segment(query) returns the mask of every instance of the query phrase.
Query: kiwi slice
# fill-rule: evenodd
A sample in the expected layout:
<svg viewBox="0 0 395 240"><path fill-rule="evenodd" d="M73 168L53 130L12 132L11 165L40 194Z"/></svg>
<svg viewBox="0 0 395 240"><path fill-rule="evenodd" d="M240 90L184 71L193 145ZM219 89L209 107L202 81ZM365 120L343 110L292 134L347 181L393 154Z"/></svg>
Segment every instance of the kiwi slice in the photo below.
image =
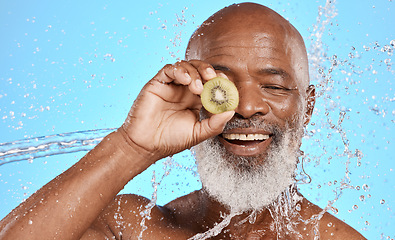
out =
<svg viewBox="0 0 395 240"><path fill-rule="evenodd" d="M201 100L204 108L209 112L215 114L221 113L227 111L234 110L238 106L239 100L239 95L236 87L233 82L225 78L217 77L210 80L204 84L203 91L201 94Z"/></svg>

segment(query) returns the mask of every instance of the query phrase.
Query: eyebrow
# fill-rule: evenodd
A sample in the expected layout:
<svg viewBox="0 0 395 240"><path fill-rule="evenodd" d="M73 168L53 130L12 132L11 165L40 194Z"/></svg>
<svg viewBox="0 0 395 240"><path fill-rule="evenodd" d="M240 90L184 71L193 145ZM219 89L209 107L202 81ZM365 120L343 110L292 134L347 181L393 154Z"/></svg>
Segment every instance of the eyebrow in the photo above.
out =
<svg viewBox="0 0 395 240"><path fill-rule="evenodd" d="M268 67L266 68L262 68L257 71L258 74L261 75L279 75L285 81L289 81L290 79L290 75L288 72L281 68L272 67ZM218 64L213 64L212 67L216 70L222 71L225 72L230 71L232 70L228 67Z"/></svg>
<svg viewBox="0 0 395 240"><path fill-rule="evenodd" d="M284 79L289 79L290 75L284 70L280 68L276 68L270 67L268 68L264 68L259 70L258 73L261 74L268 74L279 75Z"/></svg>
<svg viewBox="0 0 395 240"><path fill-rule="evenodd" d="M269 67L267 68L263 68L258 70L258 74L265 75L267 74L280 75L282 78L287 79L291 76L286 72L286 71L280 68ZM215 65L212 65L215 70L226 71L230 71L230 68L227 67L222 65L217 64L213 64Z"/></svg>

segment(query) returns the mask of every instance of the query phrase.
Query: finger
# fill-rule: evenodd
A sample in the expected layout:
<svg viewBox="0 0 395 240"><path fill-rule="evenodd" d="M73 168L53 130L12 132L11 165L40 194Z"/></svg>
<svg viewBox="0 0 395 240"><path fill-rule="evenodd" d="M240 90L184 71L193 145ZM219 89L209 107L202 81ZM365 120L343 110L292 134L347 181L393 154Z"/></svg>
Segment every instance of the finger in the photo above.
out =
<svg viewBox="0 0 395 240"><path fill-rule="evenodd" d="M178 64L170 65L172 64L167 64L157 73L153 79L159 82L164 83L170 83L172 82L176 84L189 85L191 81L191 78L186 69Z"/></svg>
<svg viewBox="0 0 395 240"><path fill-rule="evenodd" d="M175 78L174 83L179 84L186 85L190 85L192 80L191 73L190 73L192 65L191 67L187 62L183 61L179 61L172 65L174 66L173 70L173 73Z"/></svg>
<svg viewBox="0 0 395 240"><path fill-rule="evenodd" d="M216 73L214 68L209 64L205 62L198 60L190 60L189 63L195 67L198 71L200 75L202 78L203 82L207 81L213 78L217 77L217 73Z"/></svg>
<svg viewBox="0 0 395 240"><path fill-rule="evenodd" d="M229 80L228 76L222 72L218 70L216 70L217 76L220 77L225 78Z"/></svg>
<svg viewBox="0 0 395 240"><path fill-rule="evenodd" d="M233 111L228 111L219 114L215 114L210 117L210 118L202 120L201 122L196 125L197 130L196 128L195 134L196 144L201 142L207 139L215 136L221 134L226 124L233 116L235 112Z"/></svg>
<svg viewBox="0 0 395 240"><path fill-rule="evenodd" d="M185 61L181 61L172 65L168 64L160 71L158 73L154 78L156 80L162 83L171 83L183 85L188 85L189 89L193 94L200 95L203 89L203 86L200 75L195 67Z"/></svg>
<svg viewBox="0 0 395 240"><path fill-rule="evenodd" d="M197 69L192 65L188 62L184 61L177 63L186 70L190 76L191 77L191 81L189 85L188 86L190 91L195 94L198 95L200 95L203 90L203 84L201 80L201 77Z"/></svg>
<svg viewBox="0 0 395 240"><path fill-rule="evenodd" d="M189 86L190 91L195 94L198 95L200 95L202 93L203 89L203 84L201 79L197 79L193 81L192 81L190 85Z"/></svg>
<svg viewBox="0 0 395 240"><path fill-rule="evenodd" d="M171 68L172 67L171 64L168 64L166 65L160 70L158 72L152 79L153 80L155 80L161 83L169 83L173 81L175 79L170 77L169 78L168 74L165 74L165 69Z"/></svg>

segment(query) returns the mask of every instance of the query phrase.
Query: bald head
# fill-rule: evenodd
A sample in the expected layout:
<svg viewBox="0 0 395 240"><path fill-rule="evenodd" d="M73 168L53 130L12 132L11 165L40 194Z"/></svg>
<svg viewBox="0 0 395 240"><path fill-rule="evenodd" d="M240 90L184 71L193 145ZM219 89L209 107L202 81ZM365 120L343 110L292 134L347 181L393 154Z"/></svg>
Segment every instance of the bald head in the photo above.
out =
<svg viewBox="0 0 395 240"><path fill-rule="evenodd" d="M251 3L241 3L232 5L222 9L207 19L195 32L190 39L186 54L186 60L195 59L204 60L207 51L220 47L221 43L226 42L231 42L231 44L236 44L241 47L256 47L278 49L282 49L289 59L297 81L305 90L308 85L309 79L307 55L303 39L300 34L287 20L271 9L259 4Z"/></svg>

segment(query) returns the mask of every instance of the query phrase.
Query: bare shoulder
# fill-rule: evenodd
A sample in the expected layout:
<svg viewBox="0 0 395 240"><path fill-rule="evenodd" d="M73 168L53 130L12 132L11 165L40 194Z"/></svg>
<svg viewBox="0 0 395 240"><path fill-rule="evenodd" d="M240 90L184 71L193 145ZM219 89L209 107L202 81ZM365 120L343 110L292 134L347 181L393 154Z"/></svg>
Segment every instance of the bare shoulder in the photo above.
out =
<svg viewBox="0 0 395 240"><path fill-rule="evenodd" d="M206 205L203 198L201 196L201 191L198 190L189 194L176 199L165 205L166 210L171 214L174 220L175 224L176 224L183 228L187 228L192 231L200 231L203 224L206 208Z"/></svg>
<svg viewBox="0 0 395 240"><path fill-rule="evenodd" d="M319 221L319 225L320 239L352 239L354 240L367 239L360 234L360 233L350 226L344 222L327 212L325 212L322 216ZM322 211L322 209L316 205L310 202L306 199L304 199L305 203L311 210L311 215L319 215Z"/></svg>
<svg viewBox="0 0 395 240"><path fill-rule="evenodd" d="M126 239L136 238L143 235L143 239L168 239L171 237L184 237L192 235L177 227L173 222L173 218L169 211L164 207L158 206L150 202L150 200L141 196L130 194L118 195L101 214L91 227L86 234L86 236L95 236L98 232L102 235L106 236L102 239L114 238L119 239L121 238ZM101 239L96 237L91 239Z"/></svg>
<svg viewBox="0 0 395 240"><path fill-rule="evenodd" d="M320 234L322 239L353 239L357 240L362 239L367 239L360 234L360 233L350 226L344 222L330 214L331 213L326 212L320 221Z"/></svg>
<svg viewBox="0 0 395 240"><path fill-rule="evenodd" d="M201 191L198 190L193 192L189 194L178 198L172 201L165 205L165 206L169 211L174 212L178 212L178 214L188 215L195 212L199 208L200 208L202 204Z"/></svg>

